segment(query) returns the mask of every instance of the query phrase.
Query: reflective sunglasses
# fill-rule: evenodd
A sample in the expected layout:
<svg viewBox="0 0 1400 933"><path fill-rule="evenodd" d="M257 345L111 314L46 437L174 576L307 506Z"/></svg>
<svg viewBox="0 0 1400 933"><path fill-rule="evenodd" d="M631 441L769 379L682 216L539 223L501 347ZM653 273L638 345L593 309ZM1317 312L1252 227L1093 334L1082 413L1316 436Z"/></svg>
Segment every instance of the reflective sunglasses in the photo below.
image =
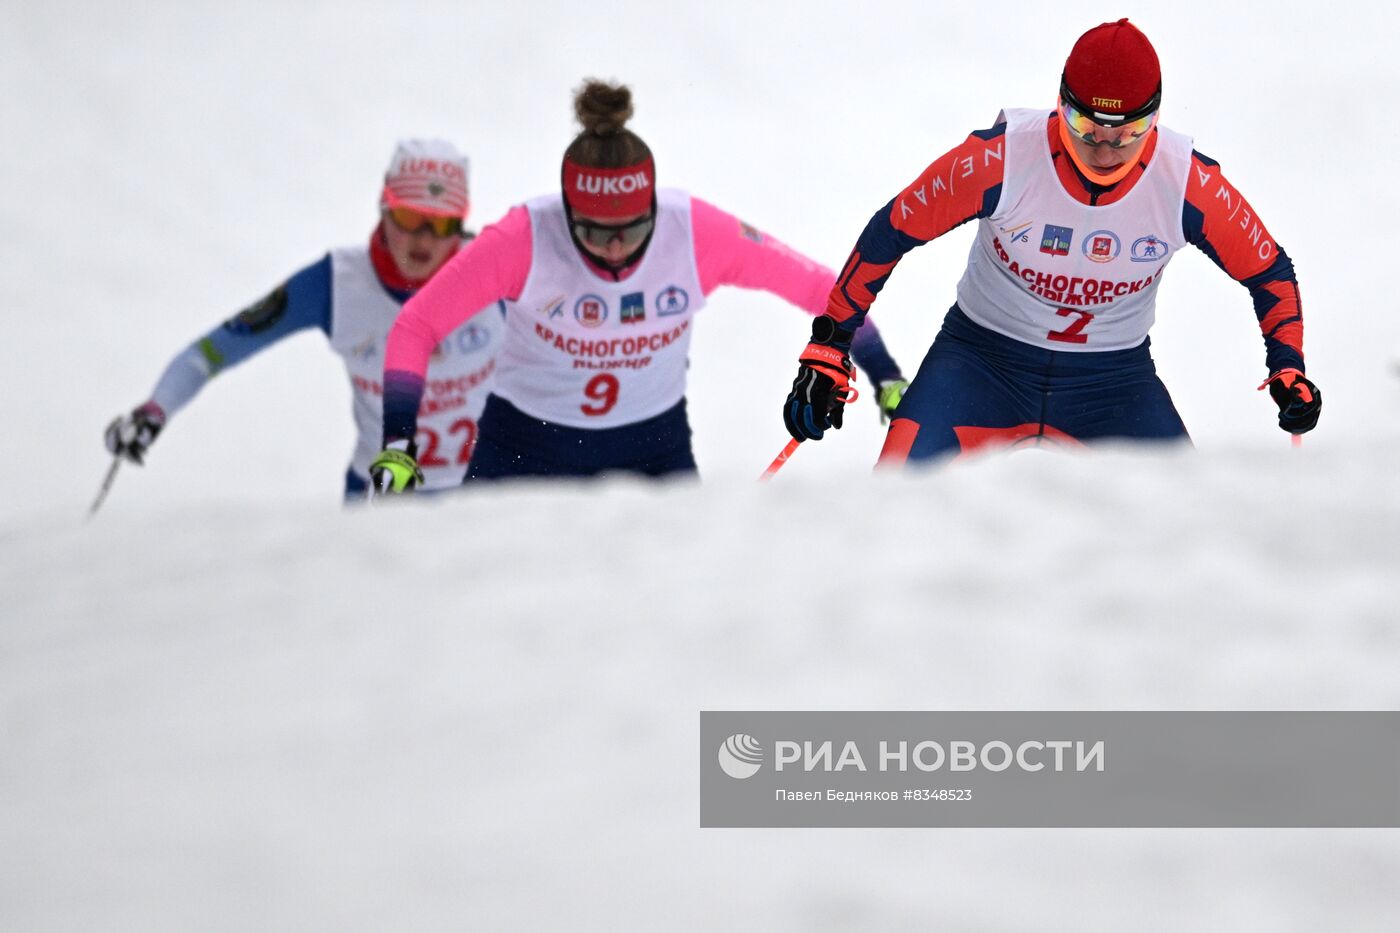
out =
<svg viewBox="0 0 1400 933"><path fill-rule="evenodd" d="M463 228L463 220L459 217L431 215L406 207L392 207L385 211L396 226L407 233L417 233L425 226L429 227L434 236L441 238L460 235Z"/></svg>
<svg viewBox="0 0 1400 933"><path fill-rule="evenodd" d="M1157 125L1159 112L1155 110L1136 119L1112 125L1103 124L1063 99L1060 105L1061 116L1071 134L1077 138L1091 145L1106 145L1117 150L1132 145L1147 135Z"/></svg>
<svg viewBox="0 0 1400 933"><path fill-rule="evenodd" d="M602 248L617 239L625 248L639 245L652 231L655 221L655 214L649 214L626 224L602 224L589 220L575 219L572 223L573 234L581 241L592 246Z"/></svg>

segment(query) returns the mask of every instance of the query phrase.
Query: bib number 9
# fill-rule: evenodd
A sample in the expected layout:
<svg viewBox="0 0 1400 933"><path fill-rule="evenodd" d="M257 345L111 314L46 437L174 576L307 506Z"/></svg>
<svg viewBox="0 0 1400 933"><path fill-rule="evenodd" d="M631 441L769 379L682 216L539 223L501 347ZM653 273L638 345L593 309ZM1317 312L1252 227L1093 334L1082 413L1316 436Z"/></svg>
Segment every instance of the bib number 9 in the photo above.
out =
<svg viewBox="0 0 1400 933"><path fill-rule="evenodd" d="M601 416L612 410L617 403L620 387L619 381L614 374L600 374L593 377L584 388L583 394L591 402L580 405L580 409L583 414L594 417Z"/></svg>

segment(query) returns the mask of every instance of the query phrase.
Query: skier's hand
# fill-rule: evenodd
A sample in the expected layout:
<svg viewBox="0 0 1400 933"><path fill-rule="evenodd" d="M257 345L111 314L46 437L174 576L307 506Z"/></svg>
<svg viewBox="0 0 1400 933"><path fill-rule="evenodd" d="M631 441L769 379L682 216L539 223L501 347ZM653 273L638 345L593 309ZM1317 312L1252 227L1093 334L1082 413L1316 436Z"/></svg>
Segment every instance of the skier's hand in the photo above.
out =
<svg viewBox="0 0 1400 933"><path fill-rule="evenodd" d="M164 426L166 417L162 409L153 402L148 402L135 409L128 415L119 416L110 423L104 433L104 441L109 452L141 466L146 452L152 445Z"/></svg>
<svg viewBox="0 0 1400 933"><path fill-rule="evenodd" d="M416 461L416 445L411 442L396 441L382 451L370 464L369 473L372 489L375 495L409 492L423 484L424 477Z"/></svg>
<svg viewBox="0 0 1400 933"><path fill-rule="evenodd" d="M909 385L908 381L901 379L878 385L876 391L881 423L884 424L891 420Z"/></svg>
<svg viewBox="0 0 1400 933"><path fill-rule="evenodd" d="M823 315L814 319L812 340L799 357L799 371L784 406L784 422L790 434L798 440L820 439L828 427L838 429L842 427L844 405L857 397L857 391L849 384L856 379L854 366L849 355L850 335L839 331L831 317Z"/></svg>
<svg viewBox="0 0 1400 933"><path fill-rule="evenodd" d="M1258 389L1267 388L1279 408L1278 422L1281 429L1295 435L1300 435L1313 429L1319 419L1322 401L1320 390L1301 372L1295 369L1284 369L1271 375Z"/></svg>

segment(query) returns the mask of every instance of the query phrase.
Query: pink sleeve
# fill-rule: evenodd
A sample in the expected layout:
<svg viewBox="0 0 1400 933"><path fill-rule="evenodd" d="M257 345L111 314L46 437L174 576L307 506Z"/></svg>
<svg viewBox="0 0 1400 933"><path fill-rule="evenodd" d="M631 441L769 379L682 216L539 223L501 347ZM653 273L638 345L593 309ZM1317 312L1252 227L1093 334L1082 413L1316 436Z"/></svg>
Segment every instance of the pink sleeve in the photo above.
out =
<svg viewBox="0 0 1400 933"><path fill-rule="evenodd" d="M385 371L395 370L424 376L431 352L442 339L475 313L503 299L514 300L520 296L530 269L532 254L532 230L528 210L523 206L515 206L499 221L484 228L478 236L464 247L411 298L405 303L390 332L386 346Z"/></svg>
<svg viewBox="0 0 1400 933"><path fill-rule="evenodd" d="M726 284L769 291L813 315L823 314L836 277L834 271L804 256L724 211L696 197L691 198L692 227L700 283L705 296L711 294L718 286Z"/></svg>

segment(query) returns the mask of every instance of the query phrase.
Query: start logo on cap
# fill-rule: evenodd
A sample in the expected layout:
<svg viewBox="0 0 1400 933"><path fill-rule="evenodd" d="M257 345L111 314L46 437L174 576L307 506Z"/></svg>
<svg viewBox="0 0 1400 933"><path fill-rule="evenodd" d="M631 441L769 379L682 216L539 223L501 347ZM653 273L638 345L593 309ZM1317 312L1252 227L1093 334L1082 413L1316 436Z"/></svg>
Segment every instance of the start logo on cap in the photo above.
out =
<svg viewBox="0 0 1400 933"><path fill-rule="evenodd" d="M427 214L465 218L469 210L468 177L468 160L451 143L436 139L412 139L399 142L386 172L382 200L386 207L408 207Z"/></svg>
<svg viewBox="0 0 1400 933"><path fill-rule="evenodd" d="M1124 115L1155 108L1161 87L1160 64L1155 50L1145 35L1125 18L1115 22L1101 24L1082 35L1075 44L1065 65L1062 83L1075 100L1087 110L1107 115Z"/></svg>

